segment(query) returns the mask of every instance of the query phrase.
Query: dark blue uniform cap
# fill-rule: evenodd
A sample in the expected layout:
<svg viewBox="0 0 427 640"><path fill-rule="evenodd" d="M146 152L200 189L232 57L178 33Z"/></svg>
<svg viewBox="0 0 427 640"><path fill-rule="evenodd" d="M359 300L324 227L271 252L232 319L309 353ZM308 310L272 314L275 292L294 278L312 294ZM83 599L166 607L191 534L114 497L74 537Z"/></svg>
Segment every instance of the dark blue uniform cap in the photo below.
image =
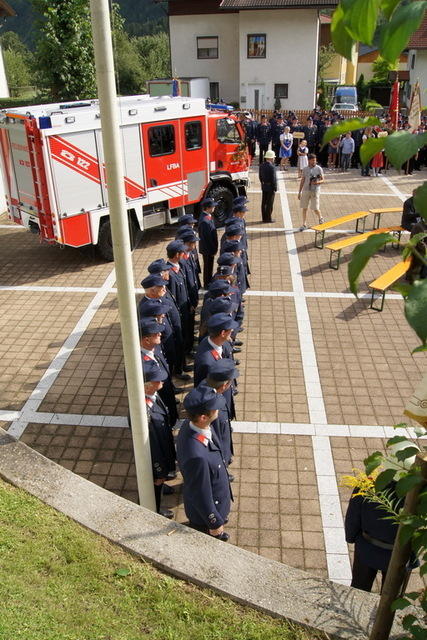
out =
<svg viewBox="0 0 427 640"><path fill-rule="evenodd" d="M142 318L152 317L167 313L170 308L169 304L163 302L159 299L145 299L141 301L139 307L139 311Z"/></svg>
<svg viewBox="0 0 427 640"><path fill-rule="evenodd" d="M223 398L221 394L218 394L210 387L202 385L191 391L184 399L183 403L185 408L190 414L197 415L207 414L205 413L211 411L221 408L223 405Z"/></svg>
<svg viewBox="0 0 427 640"><path fill-rule="evenodd" d="M242 235L242 227L239 225L229 225L225 232L226 237L237 235Z"/></svg>
<svg viewBox="0 0 427 640"><path fill-rule="evenodd" d="M205 208L214 207L218 205L218 202L213 199L208 197L203 200L201 204L203 208Z"/></svg>
<svg viewBox="0 0 427 640"><path fill-rule="evenodd" d="M223 313L218 313L213 315L209 318L207 322L207 326L209 330L216 330L220 331L224 330L237 329L239 325L232 319L230 315Z"/></svg>
<svg viewBox="0 0 427 640"><path fill-rule="evenodd" d="M162 333L165 329L165 325L157 322L153 319L149 318L141 318L139 325L140 334L142 337L158 333Z"/></svg>
<svg viewBox="0 0 427 640"><path fill-rule="evenodd" d="M161 276L154 273L155 274L151 274L145 278L141 281L141 284L144 288L145 289L156 286L166 286L166 282L165 281Z"/></svg>
<svg viewBox="0 0 427 640"><path fill-rule="evenodd" d="M190 225L183 225L177 229L175 236L176 239L182 239L182 235L188 232L189 231L193 233L195 233L193 227Z"/></svg>
<svg viewBox="0 0 427 640"><path fill-rule="evenodd" d="M197 235L191 230L186 230L184 233L180 234L180 238L184 243L193 242L197 242L199 239Z"/></svg>
<svg viewBox="0 0 427 640"><path fill-rule="evenodd" d="M194 218L194 216L190 214L185 214L178 219L178 224L179 226L196 224L197 222L196 218Z"/></svg>
<svg viewBox="0 0 427 640"><path fill-rule="evenodd" d="M163 369L154 361L150 359L143 361L143 366L144 382L163 381L167 379L168 377L167 371Z"/></svg>
<svg viewBox="0 0 427 640"><path fill-rule="evenodd" d="M225 242L223 248L225 253L239 251L237 250L242 250L242 246L240 241L236 240L230 240Z"/></svg>
<svg viewBox="0 0 427 640"><path fill-rule="evenodd" d="M241 195L243 196L239 196L233 199L233 207L240 205L245 204L250 201L246 198L246 196Z"/></svg>
<svg viewBox="0 0 427 640"><path fill-rule="evenodd" d="M247 212L249 209L242 203L243 204L235 205L232 208L232 212Z"/></svg>
<svg viewBox="0 0 427 640"><path fill-rule="evenodd" d="M209 310L213 316L214 315L220 313L230 314L232 312L234 305L230 298L226 297L220 297L213 300L209 306Z"/></svg>
<svg viewBox="0 0 427 640"><path fill-rule="evenodd" d="M232 266L226 265L219 265L217 271L215 275L224 276L232 275L234 272Z"/></svg>
<svg viewBox="0 0 427 640"><path fill-rule="evenodd" d="M217 261L218 265L222 266L224 265L231 266L231 265L239 263L240 259L232 253L223 253L218 257Z"/></svg>
<svg viewBox="0 0 427 640"><path fill-rule="evenodd" d="M208 285L208 290L213 293L221 293L228 294L231 290L231 286L228 281L222 280L214 280Z"/></svg>
<svg viewBox="0 0 427 640"><path fill-rule="evenodd" d="M158 259L154 261L148 266L148 270L150 274L157 274L163 271L171 270L172 266L172 265L168 263L163 259Z"/></svg>
<svg viewBox="0 0 427 640"><path fill-rule="evenodd" d="M225 382L237 378L240 374L232 359L228 358L223 358L216 361L209 365L208 376L214 380L220 382Z"/></svg>
<svg viewBox="0 0 427 640"><path fill-rule="evenodd" d="M227 229L230 226L238 225L242 228L244 229L245 225L243 219L241 218L236 217L232 216L225 221L224 225Z"/></svg>
<svg viewBox="0 0 427 640"><path fill-rule="evenodd" d="M184 245L181 239L179 239L171 242L167 245L166 250L169 251L177 253L180 252L184 252Z"/></svg>

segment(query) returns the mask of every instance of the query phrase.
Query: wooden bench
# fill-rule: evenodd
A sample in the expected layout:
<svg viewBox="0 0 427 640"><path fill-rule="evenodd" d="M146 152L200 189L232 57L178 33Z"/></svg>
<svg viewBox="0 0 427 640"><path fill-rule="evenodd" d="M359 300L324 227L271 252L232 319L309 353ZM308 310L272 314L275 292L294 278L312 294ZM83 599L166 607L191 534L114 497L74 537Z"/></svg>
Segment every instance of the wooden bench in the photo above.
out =
<svg viewBox="0 0 427 640"><path fill-rule="evenodd" d="M384 213L402 213L403 211L403 207L401 206L399 207L384 208L374 209L370 209L369 212L373 214L374 214L374 220L373 229L375 229L379 228L381 219L381 215Z"/></svg>
<svg viewBox="0 0 427 640"><path fill-rule="evenodd" d="M372 290L370 308L381 312L384 306L386 290L391 287L394 283L407 273L412 263L412 256L409 256L407 259L396 264L368 285ZM374 306L375 294L377 292L381 293L381 305L379 308Z"/></svg>
<svg viewBox="0 0 427 640"><path fill-rule="evenodd" d="M399 226L393 226L391 227L381 228L355 236L347 237L324 246L330 250L329 267L338 270L339 268L341 253L342 249L360 244L372 235L383 233L394 233L397 237L396 245L399 246L401 233L404 229ZM334 267L332 259L334 254L336 254L336 262Z"/></svg>
<svg viewBox="0 0 427 640"><path fill-rule="evenodd" d="M324 240L325 230L327 230L348 222L356 221L356 226L355 231L358 233L362 233L365 231L366 217L370 215L371 211L360 211L343 216L339 218L315 225L311 227L315 232L315 241L314 243L316 248L322 249L324 245ZM363 219L363 226L362 231L359 231L359 222ZM320 236L320 245L318 240Z"/></svg>

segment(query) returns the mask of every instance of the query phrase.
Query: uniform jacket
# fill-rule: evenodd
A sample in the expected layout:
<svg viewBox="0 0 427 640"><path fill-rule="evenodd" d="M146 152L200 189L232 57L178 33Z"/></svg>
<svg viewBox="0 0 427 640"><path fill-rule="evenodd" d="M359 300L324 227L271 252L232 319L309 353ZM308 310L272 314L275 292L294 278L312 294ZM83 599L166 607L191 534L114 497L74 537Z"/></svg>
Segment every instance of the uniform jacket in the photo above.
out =
<svg viewBox="0 0 427 640"><path fill-rule="evenodd" d="M189 425L189 421L185 420L181 426L177 440L177 458L184 482L183 493L185 511L188 518L191 523L211 529L217 529L224 524L229 515L232 497L228 475L222 453L218 444L210 441L204 436L195 432Z"/></svg>
<svg viewBox="0 0 427 640"><path fill-rule="evenodd" d="M272 163L268 161L264 161L259 168L259 178L261 182L262 191L266 191L270 192L272 191L277 192L277 180L275 167Z"/></svg>
<svg viewBox="0 0 427 640"><path fill-rule="evenodd" d="M185 254L184 258L180 260L180 264L184 273L185 277L189 301L192 307L196 308L198 304L198 298L199 282L196 265L190 252L189 254Z"/></svg>
<svg viewBox="0 0 427 640"><path fill-rule="evenodd" d="M360 558L365 565L372 568L385 571L387 569L391 555L391 550L384 549L374 545L363 537L363 531L372 538L389 544L393 544L397 531L397 525L390 520L385 520L386 512L377 505L361 496L351 497L345 519L345 533L347 543L355 543Z"/></svg>
<svg viewBox="0 0 427 640"><path fill-rule="evenodd" d="M257 128L256 137L257 140L260 145L264 146L268 146L271 140L271 128L269 124L263 125L259 124Z"/></svg>
<svg viewBox="0 0 427 640"><path fill-rule="evenodd" d="M156 345L154 352L155 359L160 368L168 374L168 378L164 380L162 389L158 392L160 397L166 405L169 412L169 415L172 425L176 423L178 417L173 386L170 376L170 371L168 363L163 353L160 345ZM143 360L152 359L149 355L141 352L141 356Z"/></svg>
<svg viewBox="0 0 427 640"><path fill-rule="evenodd" d="M158 394L154 403L151 398L146 397L146 404L147 408L150 446L154 479L166 478L169 472L175 470L175 450L168 409Z"/></svg>
<svg viewBox="0 0 427 640"><path fill-rule="evenodd" d="M199 251L201 254L215 256L218 249L218 239L216 227L212 215L203 211L200 215L198 224L199 244Z"/></svg>
<svg viewBox="0 0 427 640"><path fill-rule="evenodd" d="M212 363L220 358L218 353L210 344L207 336L201 340L196 353L194 363L194 386L196 387L208 376L209 367ZM233 389L235 384L223 394L227 404L229 413L231 419L235 419L235 407L233 395ZM222 358L230 358L234 361L231 343L227 341L222 346Z"/></svg>

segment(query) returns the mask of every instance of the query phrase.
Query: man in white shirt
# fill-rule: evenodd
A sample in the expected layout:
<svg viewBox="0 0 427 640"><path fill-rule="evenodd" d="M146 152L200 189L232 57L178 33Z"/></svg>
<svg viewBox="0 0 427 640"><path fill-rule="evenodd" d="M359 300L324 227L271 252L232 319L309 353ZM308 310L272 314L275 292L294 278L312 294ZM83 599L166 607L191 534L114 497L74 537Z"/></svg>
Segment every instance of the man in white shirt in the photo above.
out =
<svg viewBox="0 0 427 640"><path fill-rule="evenodd" d="M307 217L307 211L309 206L318 217L319 223L325 222L320 211L320 186L324 181L324 176L322 168L317 163L317 159L315 154L308 154L308 166L302 169L302 176L299 188L298 197L303 216L303 222L300 231L303 231L308 228L306 223Z"/></svg>

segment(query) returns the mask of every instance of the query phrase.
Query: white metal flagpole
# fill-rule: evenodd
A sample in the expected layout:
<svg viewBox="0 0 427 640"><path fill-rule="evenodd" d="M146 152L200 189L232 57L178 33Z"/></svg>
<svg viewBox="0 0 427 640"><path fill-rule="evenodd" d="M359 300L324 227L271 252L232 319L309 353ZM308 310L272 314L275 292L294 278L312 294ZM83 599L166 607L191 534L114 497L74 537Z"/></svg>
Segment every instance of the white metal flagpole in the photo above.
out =
<svg viewBox="0 0 427 640"><path fill-rule="evenodd" d="M140 350L132 264L123 170L123 157L121 145L111 32L108 0L90 0L96 71L108 192L109 209L117 283L117 292L126 374L139 497L140 505L155 511L155 502L143 377Z"/></svg>

